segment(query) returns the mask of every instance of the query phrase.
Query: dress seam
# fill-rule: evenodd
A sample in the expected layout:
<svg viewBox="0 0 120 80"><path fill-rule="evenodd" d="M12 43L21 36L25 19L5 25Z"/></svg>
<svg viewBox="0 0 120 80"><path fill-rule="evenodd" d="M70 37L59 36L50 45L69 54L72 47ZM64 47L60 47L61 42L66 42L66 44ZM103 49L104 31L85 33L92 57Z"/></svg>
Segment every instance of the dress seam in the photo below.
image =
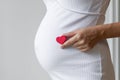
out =
<svg viewBox="0 0 120 80"><path fill-rule="evenodd" d="M57 0L56 1L61 7L62 8L68 11L70 11L75 13L82 14L92 15L93 17L93 15L96 16L96 15L99 16L104 16L104 14L100 13L95 13L97 12L93 13L95 12L90 12L80 11L76 11L72 9L70 9L63 7L59 1Z"/></svg>

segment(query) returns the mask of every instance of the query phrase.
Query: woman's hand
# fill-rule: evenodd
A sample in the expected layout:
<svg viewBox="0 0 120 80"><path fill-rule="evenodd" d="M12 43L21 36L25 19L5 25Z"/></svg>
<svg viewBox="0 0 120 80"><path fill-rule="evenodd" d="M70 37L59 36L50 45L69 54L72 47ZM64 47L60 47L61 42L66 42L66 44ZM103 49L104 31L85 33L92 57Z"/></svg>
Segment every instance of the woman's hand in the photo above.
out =
<svg viewBox="0 0 120 80"><path fill-rule="evenodd" d="M96 26L94 27L90 27L78 29L71 32L66 33L62 34L68 36L66 37L71 37L63 44L62 44L61 48L64 48L71 45L76 48L82 51L86 51L89 50L94 47L94 46L98 41L102 39L101 34L98 30L98 29L96 28L100 26Z"/></svg>

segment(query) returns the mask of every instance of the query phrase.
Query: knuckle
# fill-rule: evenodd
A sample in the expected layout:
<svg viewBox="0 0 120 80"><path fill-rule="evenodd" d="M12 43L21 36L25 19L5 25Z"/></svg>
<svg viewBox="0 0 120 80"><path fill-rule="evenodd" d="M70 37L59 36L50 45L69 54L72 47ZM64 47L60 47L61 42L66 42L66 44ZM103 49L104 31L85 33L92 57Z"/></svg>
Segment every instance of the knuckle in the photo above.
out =
<svg viewBox="0 0 120 80"><path fill-rule="evenodd" d="M72 40L71 40L66 44L71 44L72 42Z"/></svg>
<svg viewBox="0 0 120 80"><path fill-rule="evenodd" d="M72 43L72 41L70 41L66 44L69 45L73 44Z"/></svg>
<svg viewBox="0 0 120 80"><path fill-rule="evenodd" d="M83 45L84 44L87 42L84 40L81 41Z"/></svg>

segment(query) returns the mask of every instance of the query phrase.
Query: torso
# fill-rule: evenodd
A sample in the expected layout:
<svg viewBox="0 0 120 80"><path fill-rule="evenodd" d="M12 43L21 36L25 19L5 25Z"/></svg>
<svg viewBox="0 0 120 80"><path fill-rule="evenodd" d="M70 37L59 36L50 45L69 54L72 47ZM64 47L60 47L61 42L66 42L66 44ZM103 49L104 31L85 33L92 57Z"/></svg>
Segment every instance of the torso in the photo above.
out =
<svg viewBox="0 0 120 80"><path fill-rule="evenodd" d="M65 49L61 49L59 44L56 41L56 37L64 33L72 31L79 28L83 28L88 27L99 24L103 24L105 19L105 16L104 16L109 3L109 0L44 0L45 6L46 4L47 11L39 27L35 37L34 45L36 53L36 56L40 64L50 75L53 80L114 80L114 76L113 67L111 60L108 44L106 40L103 40L94 46L94 48L87 52L82 52L72 47L69 47Z"/></svg>

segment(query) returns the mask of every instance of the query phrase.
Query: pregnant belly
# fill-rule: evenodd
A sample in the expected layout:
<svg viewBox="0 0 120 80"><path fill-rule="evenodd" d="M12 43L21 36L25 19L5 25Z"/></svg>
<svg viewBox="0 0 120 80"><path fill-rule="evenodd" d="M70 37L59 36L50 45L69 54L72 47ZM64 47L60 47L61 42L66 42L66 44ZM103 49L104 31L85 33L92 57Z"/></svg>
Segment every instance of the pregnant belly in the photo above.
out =
<svg viewBox="0 0 120 80"><path fill-rule="evenodd" d="M81 51L76 49L71 46L64 49L61 49L60 46L61 46L60 44L56 42L56 37L63 34L63 33L71 31L79 28L87 24L82 24L75 22L77 21L76 19L70 20L65 18L64 23L62 20L60 21L61 18L57 17L58 18L51 17L46 15L43 19L43 20L40 25L36 34L35 41L35 49L37 58L39 62L44 69L46 69L46 71L50 71L54 69L63 68L67 68L67 66L71 67L71 70L74 66L78 65L81 66L81 71L82 69L84 70L82 66L85 65L86 65L86 69L90 68L89 71L92 70L96 72L99 70L100 64L97 63L100 63L100 56L99 51L97 47L97 44L94 48L87 52L81 52ZM93 69L96 67L98 67L98 69ZM94 66L93 64L94 62Z"/></svg>
<svg viewBox="0 0 120 80"><path fill-rule="evenodd" d="M76 49L71 46L64 49L61 49L60 46L61 46L60 44L56 42L56 37L65 33L81 28L89 27L93 25L96 25L98 17L99 16L91 16L84 14L75 13L70 11L65 10L61 8L56 12L53 10L59 6L56 6L55 8L48 11L44 17L40 25L36 34L35 41L34 40L36 55L38 60L42 67L48 71L55 69L62 68L67 68L67 66L71 67L71 70L74 66L78 65L81 66L81 71L82 69L84 70L82 66L85 65L86 65L86 69L91 68L87 71L93 70L91 71L97 72L100 68L99 69L100 65L101 64L97 64L101 62L100 58L100 55L97 44L95 47L87 52L81 52L81 51ZM93 69L96 67L97 67L97 69Z"/></svg>
<svg viewBox="0 0 120 80"><path fill-rule="evenodd" d="M82 14L76 13L66 10L65 10L56 5L54 9L50 8L44 17L37 31L34 42L34 47L36 56L41 66L42 67L48 72L52 72L54 75L54 72L58 74L59 75L68 75L68 80L70 76L74 76L74 78L70 80L72 80L76 79L77 76L86 78L87 77L82 75L86 75L86 74L93 77L93 78L97 80L102 74L103 73L101 70L103 66L103 70L107 70L108 66L109 68L110 60L109 49L105 41L104 40L99 43L98 43L90 50L85 52L81 52L81 51L71 46L64 49L60 48L61 44L57 43L56 41L56 37L65 33L81 28L90 27L97 24L99 16L91 16L86 14ZM59 10L57 10L58 8L59 7ZM104 72L104 73L108 74L105 72ZM58 77L57 75L56 77ZM66 78L65 80L67 80ZM58 11L55 11L56 10ZM101 21L102 23L102 20Z"/></svg>

